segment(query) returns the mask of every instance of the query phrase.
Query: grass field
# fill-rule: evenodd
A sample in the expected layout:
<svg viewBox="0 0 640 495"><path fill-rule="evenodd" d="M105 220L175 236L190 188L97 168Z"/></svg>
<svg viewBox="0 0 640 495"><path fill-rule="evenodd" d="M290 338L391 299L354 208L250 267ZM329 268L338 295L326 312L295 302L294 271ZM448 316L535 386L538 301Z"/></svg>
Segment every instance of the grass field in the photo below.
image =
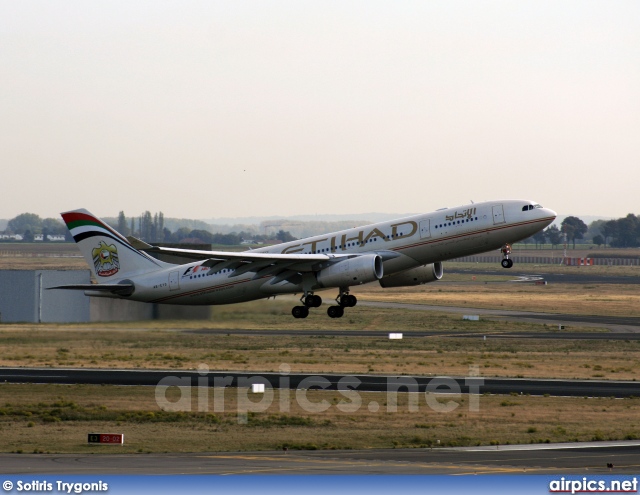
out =
<svg viewBox="0 0 640 495"><path fill-rule="evenodd" d="M556 326L485 320L473 323L447 313L360 307L350 308L341 320L328 320L324 308L315 309L306 320L294 320L289 313L296 301L293 297L213 308L210 321L151 321L126 323L62 325L1 324L0 329L0 366L97 367L121 368L194 369L203 364L214 370L277 371L284 362L295 372L377 373L435 375L468 375L471 366L485 376L557 378L637 379L640 369L640 343L635 341L523 340L491 338L482 341L482 334L554 331ZM399 395L398 412L386 412L389 399L383 394L361 393L364 406L350 413L337 410L345 398L336 392L309 392L310 401L326 400L332 406L325 413L308 413L293 399L287 412L280 410L278 392L270 410L248 415L246 424L237 422L237 389L227 390L226 411L186 412L162 411L155 401L153 387L76 386L0 384L0 452L26 452L163 452L280 449L284 447L305 449L422 447L436 445L463 445L627 439L640 437L639 399L590 399L512 396L481 396L479 412L469 411L470 396L459 397L460 406L450 413L438 413L428 408L423 394L418 412L408 412L407 395ZM353 291L361 300L402 302L470 308L494 308L581 314L640 316L637 285L561 284L542 286L507 282L519 273L590 273L621 276L640 275L638 267L577 267L518 265L508 273L496 264L445 264L445 283L384 291L371 284ZM384 337L218 335L206 334L207 329L319 329L401 331L450 331L477 335L473 338L429 337L390 341ZM0 268L87 268L81 258L38 258L26 257L0 257ZM125 432L125 447L89 447L85 435L91 432ZM447 277L446 267L471 270L467 273ZM568 332L603 331L592 327L569 326ZM373 413L366 405L376 401L382 407ZM472 279L474 269L492 272ZM333 290L320 293L327 302L334 296Z"/></svg>
<svg viewBox="0 0 640 495"><path fill-rule="evenodd" d="M193 392L191 412L165 412L157 405L154 387L137 387L0 384L0 450L7 452L72 452L85 453L180 452L291 449L351 449L417 447L446 446L636 439L640 437L640 417L636 414L640 399L598 399L509 396L430 396L430 400L457 407L449 412L439 412L427 405L425 394L398 394L397 401L383 393L367 393L346 397L336 392L308 391L302 398L316 404L326 400L327 411L310 413L293 392L282 399L276 390L271 404L268 397L261 399L268 409L239 416L236 411L256 408L255 401L245 389L226 389L225 394L225 412L214 411L214 392L210 390L206 411L198 412L198 397ZM87 433L125 433L125 445L116 447L88 446ZM179 400L178 389L170 389L166 397L169 401ZM396 404L397 412L388 412L389 404ZM478 402L476 412L469 400ZM408 400L415 401L411 412ZM241 406L251 400L254 406Z"/></svg>
<svg viewBox="0 0 640 495"><path fill-rule="evenodd" d="M635 379L640 371L640 343L636 341L501 339L492 337L483 341L483 333L552 331L558 328L536 324L493 321L463 321L460 316L430 312L358 307L349 309L349 315L336 323L320 313L305 320L296 320L287 315L292 302L277 300L214 308L212 321L124 323L120 324L55 325L5 324L0 327L0 366L88 367L178 369L195 369L203 363L213 370L277 371L282 363L288 363L295 372L382 373L433 375L467 375L470 366L478 367L484 376L566 378ZM230 335L207 334L207 329L257 329L372 329L404 332L407 337L402 340L388 340L384 333L379 337L344 336ZM476 337L435 337L409 338L413 330L472 332ZM589 331L593 328L572 327L573 331Z"/></svg>

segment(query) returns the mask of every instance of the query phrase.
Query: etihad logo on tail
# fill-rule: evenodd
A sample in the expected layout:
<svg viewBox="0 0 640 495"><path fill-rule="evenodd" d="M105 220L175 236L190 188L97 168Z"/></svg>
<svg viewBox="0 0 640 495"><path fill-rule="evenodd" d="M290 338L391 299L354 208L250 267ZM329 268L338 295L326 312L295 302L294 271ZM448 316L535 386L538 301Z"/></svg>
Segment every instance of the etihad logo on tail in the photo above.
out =
<svg viewBox="0 0 640 495"><path fill-rule="evenodd" d="M92 254L95 270L97 275L103 277L109 277L117 273L120 267L118 254L116 246L113 244L107 245L104 241L100 241L100 245L92 250Z"/></svg>

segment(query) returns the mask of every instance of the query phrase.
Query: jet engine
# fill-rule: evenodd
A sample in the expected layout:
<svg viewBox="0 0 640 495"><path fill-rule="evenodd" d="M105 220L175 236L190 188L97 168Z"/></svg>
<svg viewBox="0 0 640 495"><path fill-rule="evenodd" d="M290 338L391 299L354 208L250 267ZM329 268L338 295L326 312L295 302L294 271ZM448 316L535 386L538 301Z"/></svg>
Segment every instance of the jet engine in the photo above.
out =
<svg viewBox="0 0 640 495"><path fill-rule="evenodd" d="M371 254L343 260L336 263L320 271L317 275L317 282L324 287L347 287L362 284L379 280L383 277L383 264L380 255Z"/></svg>
<svg viewBox="0 0 640 495"><path fill-rule="evenodd" d="M443 267L441 262L420 266L379 280L380 285L384 288L411 286L416 286L436 281L441 279L443 275Z"/></svg>

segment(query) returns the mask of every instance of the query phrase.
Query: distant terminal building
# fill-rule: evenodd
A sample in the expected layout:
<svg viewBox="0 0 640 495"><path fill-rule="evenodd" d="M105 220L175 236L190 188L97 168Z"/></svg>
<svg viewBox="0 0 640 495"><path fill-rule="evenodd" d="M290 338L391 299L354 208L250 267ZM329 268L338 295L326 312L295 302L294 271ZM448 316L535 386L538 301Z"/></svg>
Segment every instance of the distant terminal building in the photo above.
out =
<svg viewBox="0 0 640 495"><path fill-rule="evenodd" d="M85 296L82 291L66 290L47 290L48 287L73 284L90 284L90 270L0 270L0 323L74 323L128 321L163 320L179 319L184 320L209 320L211 312L209 306L178 306L151 304L110 298Z"/></svg>
<svg viewBox="0 0 640 495"><path fill-rule="evenodd" d="M47 241L52 242L64 242L65 240L65 236L63 235L47 235ZM42 234L35 234L34 237L34 241L39 242L43 242L44 240L44 235Z"/></svg>

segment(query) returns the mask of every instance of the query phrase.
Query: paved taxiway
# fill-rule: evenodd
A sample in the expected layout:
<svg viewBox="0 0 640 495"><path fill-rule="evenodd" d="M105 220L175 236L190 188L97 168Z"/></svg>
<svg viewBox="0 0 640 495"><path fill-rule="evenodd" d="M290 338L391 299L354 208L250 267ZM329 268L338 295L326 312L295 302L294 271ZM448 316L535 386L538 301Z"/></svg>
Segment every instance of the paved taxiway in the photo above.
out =
<svg viewBox="0 0 640 495"><path fill-rule="evenodd" d="M622 397L640 396L640 382L628 381L535 379L468 377L398 376L372 375L310 374L293 373L285 375L278 373L221 371L199 372L183 370L141 370L34 368L0 368L0 382L23 383L94 384L156 386L160 384L168 386L207 386L248 387L253 383L263 383L274 388L288 387L294 389L354 390L361 392L408 392L464 393L519 394L588 397Z"/></svg>
<svg viewBox="0 0 640 495"><path fill-rule="evenodd" d="M458 314L483 316L492 319L508 321L560 325L577 325L585 327L606 328L614 332L640 332L640 317L624 317L589 315L574 315L508 310L486 309L463 307L442 306L402 303L359 301L357 306L364 306L422 311L435 311Z"/></svg>
<svg viewBox="0 0 640 495"><path fill-rule="evenodd" d="M465 474L552 473L637 473L640 469L640 444L636 442L602 442L598 444L570 444L456 448L368 450L264 452L165 454L96 454L92 455L72 454L0 454L0 471L4 474L216 474L224 475L243 474ZM612 463L615 468L610 472L606 463Z"/></svg>
<svg viewBox="0 0 640 495"><path fill-rule="evenodd" d="M555 273L543 273L544 267L540 266L540 272L535 274L518 274L513 270L506 275L513 275L517 278L511 282L518 282L517 277L521 276L526 277L534 276L543 279L549 283L584 284L625 284L636 285L640 284L640 276L621 276L594 274L590 273L588 267L575 267L575 273L567 273L563 274ZM446 274L457 274L473 276L476 275L499 276L504 276L506 272L500 271L494 271L470 269L463 270L455 269L447 269L445 264L445 276L441 282L447 283L446 278ZM505 282L486 282L489 284ZM485 282L479 282L478 283L485 284ZM517 264L517 258L515 262Z"/></svg>

